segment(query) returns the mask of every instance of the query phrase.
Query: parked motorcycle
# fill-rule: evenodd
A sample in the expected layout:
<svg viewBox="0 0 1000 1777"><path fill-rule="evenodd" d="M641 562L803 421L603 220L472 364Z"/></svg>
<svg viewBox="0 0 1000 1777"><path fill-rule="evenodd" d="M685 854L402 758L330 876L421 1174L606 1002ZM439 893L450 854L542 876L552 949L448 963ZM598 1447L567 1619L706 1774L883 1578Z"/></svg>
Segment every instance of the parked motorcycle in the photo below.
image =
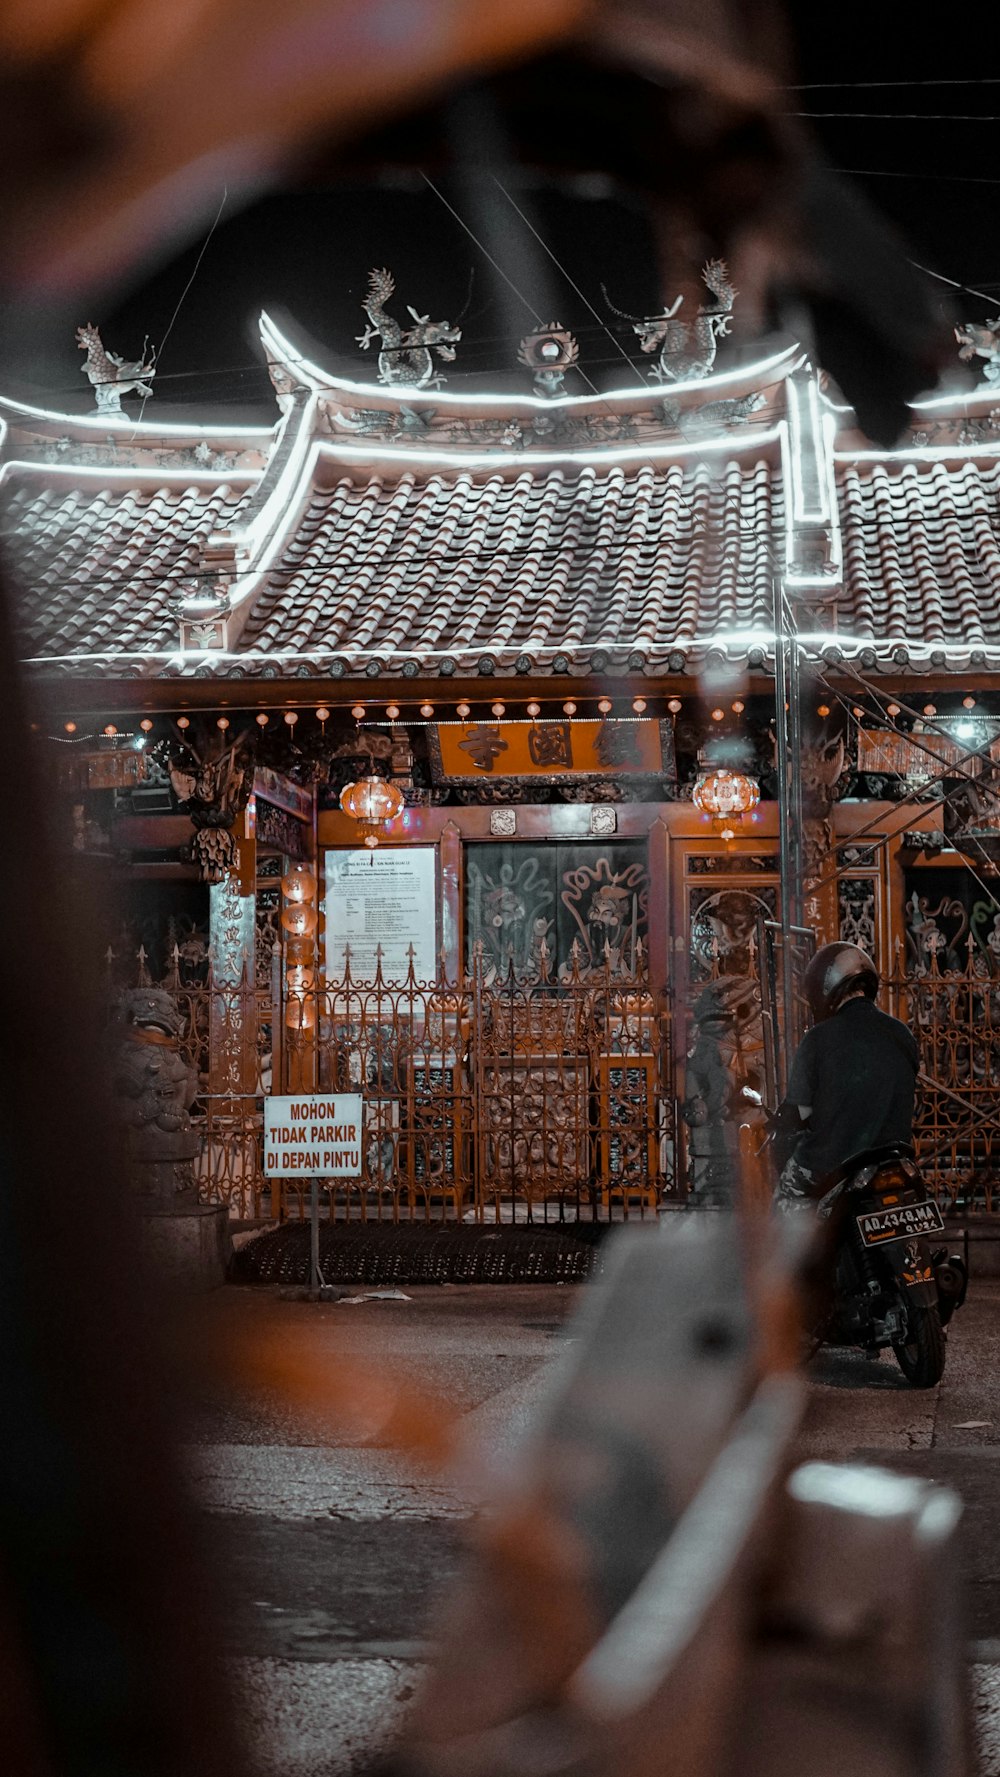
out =
<svg viewBox="0 0 1000 1777"><path fill-rule="evenodd" d="M946 1326L967 1295L967 1270L963 1261L934 1240L945 1231L939 1207L928 1194L910 1146L897 1143L856 1155L841 1168L816 1206L819 1222L828 1224L833 1263L827 1265L825 1297L816 1326L816 1345L858 1346L871 1354L890 1346L908 1383L917 1388L930 1388L940 1381L945 1366Z"/></svg>

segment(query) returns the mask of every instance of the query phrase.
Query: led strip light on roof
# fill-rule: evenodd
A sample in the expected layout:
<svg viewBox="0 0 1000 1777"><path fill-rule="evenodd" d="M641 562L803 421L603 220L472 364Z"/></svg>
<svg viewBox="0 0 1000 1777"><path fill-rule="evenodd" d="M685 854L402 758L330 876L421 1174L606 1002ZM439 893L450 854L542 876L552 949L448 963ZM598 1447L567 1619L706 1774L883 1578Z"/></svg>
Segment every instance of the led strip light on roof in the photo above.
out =
<svg viewBox="0 0 1000 1777"><path fill-rule="evenodd" d="M430 661L489 652L489 641L485 640L460 648L403 648L332 646L301 650L278 648L270 650L237 652L220 650L99 650L91 653L76 652L62 655L26 657L23 664L33 666L88 661L96 664L118 660L175 662L179 666L227 661L246 665L258 660L270 664L293 660L320 661L323 657L386 661ZM977 652L1000 657L1000 644L977 640L965 643L916 639L894 634L883 638L846 636L841 632L824 630L799 632L794 639L801 645L819 650L835 647L846 655L872 649L883 655L900 646L915 654L941 653L958 657ZM656 642L643 651L649 654L688 653L696 649L773 647L777 636L772 628L752 628ZM604 653L630 653L637 651L633 642L623 643L596 641L567 649L554 646L539 650L539 658L560 653L580 657L599 650ZM512 676L498 672L497 678Z"/></svg>
<svg viewBox="0 0 1000 1777"><path fill-rule="evenodd" d="M184 425L168 422L157 424L135 418L125 413L114 415L80 415L44 409L0 395L0 406L40 419L71 427L81 426L91 429L137 432L147 443L166 435L189 438L211 437L228 438L272 438L278 422L270 426L214 426L194 422Z"/></svg>
<svg viewBox="0 0 1000 1777"><path fill-rule="evenodd" d="M970 391L958 391L942 396L927 396L916 399L908 404L914 410L925 410L958 405L965 406L971 403L975 404L981 401L988 401L995 405L1000 404L1000 389L995 385L981 385Z"/></svg>
<svg viewBox="0 0 1000 1777"><path fill-rule="evenodd" d="M978 457L989 456L996 457L1000 452L1000 433L996 443L980 442L970 445L916 446L892 450L865 449L833 451L836 463L869 462L949 462L960 456L971 461Z"/></svg>
<svg viewBox="0 0 1000 1777"><path fill-rule="evenodd" d="M194 486L200 483L223 484L236 481L247 483L261 480L262 470L249 468L214 469L197 465L174 469L138 465L125 467L82 465L65 462L50 464L36 460L10 459L0 464L0 482L15 471L26 471L37 478L47 480L53 475L71 480L74 485L83 479L106 485L110 481L127 483L138 492L149 491L146 484Z"/></svg>
<svg viewBox="0 0 1000 1777"><path fill-rule="evenodd" d="M821 414L816 377L810 374L806 399L803 405L801 385L793 376L786 380L789 419L782 436L782 456L787 462L792 498L785 502L785 578L788 586L797 590L822 589L829 595L838 585L842 572L842 555L840 518L833 469L833 446L837 425L831 414ZM828 567L819 570L803 569L796 565L797 544L801 532L813 530L829 540ZM804 468L808 465L812 485L807 494Z"/></svg>
<svg viewBox="0 0 1000 1777"><path fill-rule="evenodd" d="M474 407L483 405L543 411L620 402L637 403L698 390L718 391L729 384L763 376L784 366L783 374L793 367L792 360L801 361L801 347L793 344L761 361L705 378L662 385L651 383L636 388L550 398L518 394L463 393L398 385L395 389L385 384L356 382L324 371L296 350L264 311L259 323L262 342L284 369L293 373L318 393L342 391L390 402L401 399L407 404L431 401L437 406L452 404Z"/></svg>
<svg viewBox="0 0 1000 1777"><path fill-rule="evenodd" d="M323 439L316 444L318 452L334 459L345 458L349 461L369 461L384 460L402 463L418 462L466 468L487 467L507 467L530 464L599 466L619 463L644 464L725 452L735 457L780 439L783 429L783 421L759 431L745 430L719 438L673 444L656 443L589 449L537 450L530 448L468 452L443 446L437 450L424 447L400 449L380 444L362 446Z"/></svg>

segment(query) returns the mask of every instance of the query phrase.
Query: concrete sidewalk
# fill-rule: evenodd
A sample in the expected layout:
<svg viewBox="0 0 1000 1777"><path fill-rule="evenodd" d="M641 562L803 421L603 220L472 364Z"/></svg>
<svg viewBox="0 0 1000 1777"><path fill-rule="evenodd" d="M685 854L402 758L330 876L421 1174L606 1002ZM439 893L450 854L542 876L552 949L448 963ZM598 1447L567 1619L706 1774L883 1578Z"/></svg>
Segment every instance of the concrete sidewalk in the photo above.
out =
<svg viewBox="0 0 1000 1777"><path fill-rule="evenodd" d="M353 1777L391 1737L419 1677L429 1610L458 1563L463 1520L477 1505L475 1476L449 1480L414 1473L399 1455L345 1426L320 1427L277 1398L250 1412L242 1402L206 1395L193 1430L189 1464L230 1580L227 1638L241 1709L261 1777ZM971 1665L985 1777L1000 1777L1000 1517L994 1509L1000 1466L1000 1285L981 1283L953 1328L944 1383L935 1391L910 1391L893 1361L824 1351L814 1363L800 1455L859 1456L947 1481L961 1492L968 1509L963 1561L967 1579ZM276 1291L229 1289L214 1299L232 1334L246 1328L302 1349L317 1366L360 1354L452 1402L462 1425L482 1448L484 1477L506 1461L567 1344L566 1319L578 1292L572 1288L513 1286L413 1289L394 1299L312 1304L282 1299Z"/></svg>

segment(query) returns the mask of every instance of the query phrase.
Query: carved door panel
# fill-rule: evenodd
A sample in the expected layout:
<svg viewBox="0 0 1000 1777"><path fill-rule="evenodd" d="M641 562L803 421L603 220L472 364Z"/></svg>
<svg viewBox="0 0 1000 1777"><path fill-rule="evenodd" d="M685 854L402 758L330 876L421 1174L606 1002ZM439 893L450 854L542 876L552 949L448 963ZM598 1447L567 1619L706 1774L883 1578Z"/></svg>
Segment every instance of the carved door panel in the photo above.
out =
<svg viewBox="0 0 1000 1777"><path fill-rule="evenodd" d="M481 942L484 966L500 976L510 968L520 978L538 978L546 972L553 981L572 971L575 944L578 972L603 971L607 955L613 972L633 972L636 947L647 948L649 883L646 841L635 839L468 844L465 861L465 966L470 969L475 945Z"/></svg>
<svg viewBox="0 0 1000 1777"><path fill-rule="evenodd" d="M776 919L779 899L778 855L772 841L738 841L726 852L696 839L680 838L671 847L671 901L675 914L673 987L677 1026L675 1093L683 1109L688 1185L701 1201L728 1203L735 1191L739 1092L743 1084L765 1093L766 1056L758 947L760 921Z"/></svg>

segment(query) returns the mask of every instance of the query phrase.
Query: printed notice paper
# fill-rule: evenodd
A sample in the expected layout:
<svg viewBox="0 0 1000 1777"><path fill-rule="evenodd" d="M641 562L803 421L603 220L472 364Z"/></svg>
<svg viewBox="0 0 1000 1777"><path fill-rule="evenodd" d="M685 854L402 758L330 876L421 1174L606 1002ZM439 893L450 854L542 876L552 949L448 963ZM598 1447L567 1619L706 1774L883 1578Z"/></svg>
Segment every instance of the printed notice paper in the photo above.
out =
<svg viewBox="0 0 1000 1777"><path fill-rule="evenodd" d="M345 972L345 953L349 947L351 977L356 984L373 981L380 946L383 980L402 984L407 979L412 945L415 980L428 983L436 979L436 852L433 845L371 851L326 851L325 856L326 894L326 972L328 981L341 981Z"/></svg>

